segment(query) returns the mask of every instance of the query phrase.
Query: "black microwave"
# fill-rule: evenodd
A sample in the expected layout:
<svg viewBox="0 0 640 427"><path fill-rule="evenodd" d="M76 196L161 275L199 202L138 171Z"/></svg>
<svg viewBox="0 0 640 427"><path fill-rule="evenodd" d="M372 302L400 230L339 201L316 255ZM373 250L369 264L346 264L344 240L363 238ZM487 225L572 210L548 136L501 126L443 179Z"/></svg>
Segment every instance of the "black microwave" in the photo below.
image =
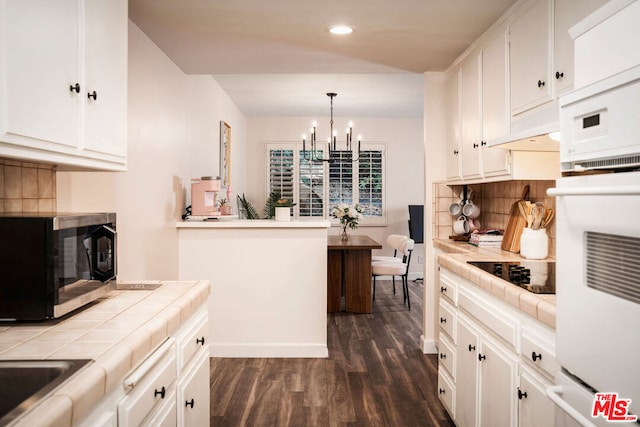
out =
<svg viewBox="0 0 640 427"><path fill-rule="evenodd" d="M116 278L116 213L20 214L0 214L0 320L41 320L58 318L99 298L107 293Z"/></svg>

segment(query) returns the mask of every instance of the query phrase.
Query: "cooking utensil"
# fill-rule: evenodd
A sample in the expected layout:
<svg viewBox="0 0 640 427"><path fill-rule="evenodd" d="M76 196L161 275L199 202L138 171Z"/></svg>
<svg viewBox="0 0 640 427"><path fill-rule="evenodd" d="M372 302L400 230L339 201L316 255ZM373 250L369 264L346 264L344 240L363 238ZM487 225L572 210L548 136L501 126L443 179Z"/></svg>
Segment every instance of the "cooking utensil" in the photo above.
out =
<svg viewBox="0 0 640 427"><path fill-rule="evenodd" d="M544 204L540 202L537 202L533 204L531 211L531 216L533 217L531 225L529 228L536 230L540 229L542 221L545 215L545 208Z"/></svg>
<svg viewBox="0 0 640 427"><path fill-rule="evenodd" d="M519 252L519 242L521 230L526 224L526 220L520 212L519 202L528 198L530 186L525 184L522 194L522 199L513 203L510 212L509 217L501 245L501 249L514 252L514 244L518 246L515 252ZM513 238L517 236L517 239Z"/></svg>
<svg viewBox="0 0 640 427"><path fill-rule="evenodd" d="M555 213L554 209L550 208L548 208L545 213L545 215L542 221L540 228L546 228L554 217Z"/></svg>

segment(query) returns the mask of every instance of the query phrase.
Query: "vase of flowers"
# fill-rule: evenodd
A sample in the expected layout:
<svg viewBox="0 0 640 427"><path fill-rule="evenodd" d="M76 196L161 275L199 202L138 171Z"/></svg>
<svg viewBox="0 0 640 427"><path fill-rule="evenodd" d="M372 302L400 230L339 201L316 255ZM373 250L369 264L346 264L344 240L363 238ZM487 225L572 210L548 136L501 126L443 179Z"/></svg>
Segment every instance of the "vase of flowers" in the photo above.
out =
<svg viewBox="0 0 640 427"><path fill-rule="evenodd" d="M281 198L275 201L275 219L278 221L290 221L291 215L291 207L295 206L295 203L288 199Z"/></svg>
<svg viewBox="0 0 640 427"><path fill-rule="evenodd" d="M226 198L222 198L219 203L219 207L220 215L232 215L232 206L231 206Z"/></svg>
<svg viewBox="0 0 640 427"><path fill-rule="evenodd" d="M352 230L357 229L358 225L358 220L362 219L362 211L359 205L352 206L345 204L340 204L333 208L331 214L332 217L339 219L341 227L341 232L340 236L342 240L348 240L349 236L349 231Z"/></svg>

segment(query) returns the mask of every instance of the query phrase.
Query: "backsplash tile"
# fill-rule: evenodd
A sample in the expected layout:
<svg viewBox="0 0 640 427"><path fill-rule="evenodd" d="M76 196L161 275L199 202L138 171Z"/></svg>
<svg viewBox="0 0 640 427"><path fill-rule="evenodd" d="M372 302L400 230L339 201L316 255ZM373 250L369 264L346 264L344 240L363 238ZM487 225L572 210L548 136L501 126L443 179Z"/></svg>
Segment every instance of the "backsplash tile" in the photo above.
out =
<svg viewBox="0 0 640 427"><path fill-rule="evenodd" d="M529 200L545 203L547 207L555 209L555 198L546 195L546 190L555 186L555 181L551 180L541 181L507 181L468 185L467 189L472 192L472 201L481 208L481 213L478 218L482 229L493 228L506 229L512 204L521 199L524 186L530 185ZM433 235L439 239L446 239L453 234L452 226L455 219L448 212L449 204L460 202L463 189L461 185L450 186L443 182L435 182L434 187L434 197L433 216L434 220L433 229ZM555 255L555 221L552 221L547 231L550 241L550 255Z"/></svg>
<svg viewBox="0 0 640 427"><path fill-rule="evenodd" d="M54 165L32 163L0 158L0 213L25 212L51 212L56 210L56 171Z"/></svg>

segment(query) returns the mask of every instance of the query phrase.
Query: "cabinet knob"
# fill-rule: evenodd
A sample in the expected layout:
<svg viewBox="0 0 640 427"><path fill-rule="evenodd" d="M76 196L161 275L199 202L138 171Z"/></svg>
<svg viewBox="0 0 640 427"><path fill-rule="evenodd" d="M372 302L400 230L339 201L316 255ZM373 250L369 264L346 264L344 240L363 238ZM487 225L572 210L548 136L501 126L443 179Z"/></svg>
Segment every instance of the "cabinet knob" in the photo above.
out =
<svg viewBox="0 0 640 427"><path fill-rule="evenodd" d="M476 347L471 345L470 343L468 346L469 353L470 352L475 351Z"/></svg>
<svg viewBox="0 0 640 427"><path fill-rule="evenodd" d="M487 144L487 142L485 141L481 141L481 146L486 146Z"/></svg>
<svg viewBox="0 0 640 427"><path fill-rule="evenodd" d="M159 394L161 397L161 399L164 399L166 391L164 386L163 386L160 391L156 389L154 391L154 397L158 396Z"/></svg>
<svg viewBox="0 0 640 427"><path fill-rule="evenodd" d="M540 354L538 354L534 351L531 356L533 361L537 361L537 360L542 358L542 355Z"/></svg>
<svg viewBox="0 0 640 427"><path fill-rule="evenodd" d="M440 323L446 323L446 318L442 318L441 316L440 321Z"/></svg>
<svg viewBox="0 0 640 427"><path fill-rule="evenodd" d="M447 288L445 287L441 287L441 292L446 292L447 290Z"/></svg>
<svg viewBox="0 0 640 427"><path fill-rule="evenodd" d="M454 155L458 155L459 153L459 151L458 150L454 150L453 153Z"/></svg>
<svg viewBox="0 0 640 427"><path fill-rule="evenodd" d="M196 344L200 344L204 346L205 340L205 338L203 337L199 338L196 339Z"/></svg>
<svg viewBox="0 0 640 427"><path fill-rule="evenodd" d="M185 401L185 407L189 406L189 407L193 408L194 406L194 400L193 398L189 401Z"/></svg>
<svg viewBox="0 0 640 427"><path fill-rule="evenodd" d="M474 150L476 148L478 148L479 144L475 143L473 145Z"/></svg>
<svg viewBox="0 0 640 427"><path fill-rule="evenodd" d="M442 353L440 353L440 359L446 359L446 354Z"/></svg>
<svg viewBox="0 0 640 427"><path fill-rule="evenodd" d="M541 80L540 81L539 79L537 84L539 88L540 88L544 86L545 86L545 82Z"/></svg>
<svg viewBox="0 0 640 427"><path fill-rule="evenodd" d="M558 80L564 77L564 73L562 72L558 72L558 70L555 74L556 79L558 79Z"/></svg>
<svg viewBox="0 0 640 427"><path fill-rule="evenodd" d="M481 354L478 355L478 360L481 361L486 359L486 356Z"/></svg>
<svg viewBox="0 0 640 427"><path fill-rule="evenodd" d="M76 85L70 85L69 89L70 89L71 92L75 92L74 91L77 93L81 92L80 91L80 87L79 83L74 84Z"/></svg>
<svg viewBox="0 0 640 427"><path fill-rule="evenodd" d="M525 398L527 398L527 392L522 392L519 388L518 390L518 399L521 400Z"/></svg>
<svg viewBox="0 0 640 427"><path fill-rule="evenodd" d="M439 394L445 394L446 390L445 392L445 389L439 388Z"/></svg>
<svg viewBox="0 0 640 427"><path fill-rule="evenodd" d="M88 99L94 98L93 99L95 102L97 99L97 95L96 91L95 91L88 93Z"/></svg>

